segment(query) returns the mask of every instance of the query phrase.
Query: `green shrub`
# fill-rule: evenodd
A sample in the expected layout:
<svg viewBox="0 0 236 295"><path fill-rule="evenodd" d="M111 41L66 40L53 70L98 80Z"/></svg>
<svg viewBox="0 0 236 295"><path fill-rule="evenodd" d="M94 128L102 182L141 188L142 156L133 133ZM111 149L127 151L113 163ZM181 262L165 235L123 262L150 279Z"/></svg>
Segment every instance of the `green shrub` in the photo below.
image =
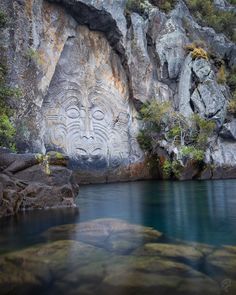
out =
<svg viewBox="0 0 236 295"><path fill-rule="evenodd" d="M180 126L175 126L173 127L172 127L168 133L168 137L171 138L180 139L181 135L181 130Z"/></svg>
<svg viewBox="0 0 236 295"><path fill-rule="evenodd" d="M208 120L201 118L198 114L194 114L192 117L192 128L193 128L195 132L193 133L194 135L194 145L199 149L205 150L208 144L208 138L212 136L216 126L214 121Z"/></svg>
<svg viewBox="0 0 236 295"><path fill-rule="evenodd" d="M198 162L202 162L204 160L204 156L205 154L203 150L195 148L194 146L184 146L186 147L182 147L181 150L182 155L189 158L194 160Z"/></svg>
<svg viewBox="0 0 236 295"><path fill-rule="evenodd" d="M10 121L9 116L8 118L7 114L2 113L2 115L0 112L0 146L7 147L13 150L15 150L15 133L16 133L15 129Z"/></svg>
<svg viewBox="0 0 236 295"><path fill-rule="evenodd" d="M0 62L0 146L6 147L11 149L15 151L15 138L16 132L11 120L10 119L13 115L13 111L10 107L9 101L11 101L21 95L20 91L17 89L12 88L7 86L6 83L7 68L4 64Z"/></svg>
<svg viewBox="0 0 236 295"><path fill-rule="evenodd" d="M200 23L202 25L206 25L214 28L217 32L224 33L230 38L234 41L236 41L235 36L236 14L235 12L231 11L225 11L216 9L212 0L186 0L186 4L187 4L190 10Z"/></svg>
<svg viewBox="0 0 236 295"><path fill-rule="evenodd" d="M171 177L172 169L172 165L171 161L166 159L164 162L162 167L163 177L166 179Z"/></svg>
<svg viewBox="0 0 236 295"><path fill-rule="evenodd" d="M6 27L5 26L7 22L7 18L6 14L2 11L0 9L0 28Z"/></svg>
<svg viewBox="0 0 236 295"><path fill-rule="evenodd" d="M170 102L166 102L158 103L157 101L153 100L152 101L144 104L143 105L140 111L141 119L152 124L158 128L161 128L162 125L166 123L171 112L171 107Z"/></svg>
<svg viewBox="0 0 236 295"><path fill-rule="evenodd" d="M145 131L140 131L137 137L137 140L142 150L146 151L151 152L152 146L152 140L149 134L144 132Z"/></svg>
<svg viewBox="0 0 236 295"><path fill-rule="evenodd" d="M174 160L172 163L172 172L174 176L174 177L178 179L180 177L181 171L183 168L183 167L179 161L178 160Z"/></svg>
<svg viewBox="0 0 236 295"><path fill-rule="evenodd" d="M147 13L151 7L151 6L148 0L127 0L126 5L126 10L129 14L131 12L135 12L139 14L143 15Z"/></svg>
<svg viewBox="0 0 236 295"><path fill-rule="evenodd" d="M173 9L176 3L176 0L149 0L149 1L152 5L156 6L162 10L166 12L168 12Z"/></svg>
<svg viewBox="0 0 236 295"><path fill-rule="evenodd" d="M166 144L171 146L175 145L181 152L183 156L194 160L200 164L204 161L205 152L209 144L209 139L213 134L216 126L214 121L205 119L196 114L187 119L180 114L180 113L173 110L169 102L158 102L154 100L146 104L145 103L141 109L141 117L145 126L138 136L138 141L141 147L151 155L158 156L161 141L165 140ZM176 160L165 160L164 162L159 159L160 165L162 169L164 179L173 176L178 178L181 172L182 166L180 162Z"/></svg>

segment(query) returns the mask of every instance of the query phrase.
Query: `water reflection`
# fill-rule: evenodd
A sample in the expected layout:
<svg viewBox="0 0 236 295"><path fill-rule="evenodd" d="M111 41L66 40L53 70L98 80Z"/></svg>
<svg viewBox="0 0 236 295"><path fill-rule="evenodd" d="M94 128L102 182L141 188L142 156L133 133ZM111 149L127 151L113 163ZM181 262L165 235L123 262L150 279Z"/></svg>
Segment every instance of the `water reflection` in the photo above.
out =
<svg viewBox="0 0 236 295"><path fill-rule="evenodd" d="M151 226L167 235L171 237L188 241L196 241L214 245L221 244L236 244L236 180L221 180L219 181L197 181L179 182L157 181L148 181L129 183L81 186L78 201L79 209L65 209L27 212L13 217L0 220L0 252L5 248L11 249L41 241L40 233L53 226L72 223L72 224L95 219L109 217L122 219L133 223L147 226Z"/></svg>
<svg viewBox="0 0 236 295"><path fill-rule="evenodd" d="M236 244L236 234L235 230L236 224L236 180L221 180L219 181L160 182L143 182L119 184L85 186L81 188L80 195L78 202L80 206L80 220L83 221L95 218L108 217L120 218L135 223L153 227L165 233L166 235L185 240L202 242L212 244Z"/></svg>
<svg viewBox="0 0 236 295"><path fill-rule="evenodd" d="M22 248L25 246L27 246L44 241L40 235L42 232L51 227L62 224L75 223L78 219L79 212L78 208L66 208L64 209L38 210L32 211L27 211L16 215L11 217L4 218L0 220L0 253L8 252L13 250Z"/></svg>
<svg viewBox="0 0 236 295"><path fill-rule="evenodd" d="M236 294L236 229L236 180L225 181L185 182L142 182L104 185L94 185L81 187L78 201L80 210L74 209L66 209L29 212L0 220L0 271L0 289L2 294L75 295L92 295L96 294L109 295L144 295L168 294L175 295L213 295L226 293L230 295ZM224 284L230 281L229 288Z"/></svg>

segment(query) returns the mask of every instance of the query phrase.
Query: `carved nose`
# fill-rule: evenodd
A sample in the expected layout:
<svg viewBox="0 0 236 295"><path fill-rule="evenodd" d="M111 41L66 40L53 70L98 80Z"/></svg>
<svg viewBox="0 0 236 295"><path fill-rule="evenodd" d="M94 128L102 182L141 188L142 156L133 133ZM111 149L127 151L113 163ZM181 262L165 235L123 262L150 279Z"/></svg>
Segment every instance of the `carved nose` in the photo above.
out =
<svg viewBox="0 0 236 295"><path fill-rule="evenodd" d="M81 129L81 138L90 139L94 139L94 133L92 121L89 115L85 116L82 120Z"/></svg>

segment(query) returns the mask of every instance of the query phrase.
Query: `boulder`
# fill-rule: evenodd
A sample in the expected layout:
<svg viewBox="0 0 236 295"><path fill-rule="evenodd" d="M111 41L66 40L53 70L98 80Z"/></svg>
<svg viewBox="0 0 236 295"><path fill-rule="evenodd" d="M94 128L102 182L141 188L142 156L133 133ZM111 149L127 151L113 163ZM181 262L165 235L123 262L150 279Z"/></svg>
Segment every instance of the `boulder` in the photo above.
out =
<svg viewBox="0 0 236 295"><path fill-rule="evenodd" d="M43 209L55 207L75 207L75 198L78 193L78 186L72 181L72 171L68 170L65 166L68 161L68 157L57 153L51 153L45 156L37 154L25 154L1 153L0 156L1 162L0 183L0 217L14 214L21 210L32 209ZM50 165L51 163L55 165Z"/></svg>

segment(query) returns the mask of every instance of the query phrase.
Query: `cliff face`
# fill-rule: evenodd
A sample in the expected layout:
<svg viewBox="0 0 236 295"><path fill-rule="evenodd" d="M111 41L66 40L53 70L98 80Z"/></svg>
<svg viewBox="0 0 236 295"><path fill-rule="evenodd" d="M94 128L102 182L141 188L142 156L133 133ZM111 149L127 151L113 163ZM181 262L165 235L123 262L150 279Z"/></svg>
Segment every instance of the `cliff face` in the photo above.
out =
<svg viewBox="0 0 236 295"><path fill-rule="evenodd" d="M173 107L187 117L197 111L202 117L215 119L220 131L208 152L206 162L220 166L236 166L236 120L225 123L226 109L230 94L227 86L217 83L216 74L210 62L205 59L194 60L191 55L186 53L185 46L196 40L202 40L221 58L227 61L230 66L236 65L236 46L221 34L216 34L213 29L197 25L183 1L178 1L174 9L168 14L163 13L156 7L149 5L145 18L137 13L131 13L126 17L126 0L108 1L78 0L22 0L12 1L2 0L0 6L7 14L10 21L1 38L4 54L7 59L11 84L20 88L23 96L17 103L17 116L14 121L17 127L18 146L22 151L41 152L56 150L66 153L71 158L71 167L82 172L87 172L96 177L102 175L102 179L113 180L115 174L120 178L143 178L149 175L148 169L143 169L145 157L138 144L136 138L141 124L138 118L138 111L143 102L153 99L160 101L171 101ZM222 9L226 9L224 0L216 3Z"/></svg>

